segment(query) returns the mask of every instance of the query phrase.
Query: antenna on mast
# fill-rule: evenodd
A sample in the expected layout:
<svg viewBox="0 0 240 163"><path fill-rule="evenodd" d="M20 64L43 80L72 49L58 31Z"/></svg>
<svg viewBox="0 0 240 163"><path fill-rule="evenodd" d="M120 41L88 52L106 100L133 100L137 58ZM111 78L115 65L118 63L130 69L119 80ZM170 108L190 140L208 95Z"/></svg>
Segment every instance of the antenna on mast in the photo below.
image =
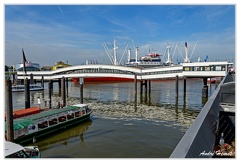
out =
<svg viewBox="0 0 240 163"><path fill-rule="evenodd" d="M190 63L190 60L188 56L189 51L189 47L186 41L185 44L185 57L184 62L186 63Z"/></svg>

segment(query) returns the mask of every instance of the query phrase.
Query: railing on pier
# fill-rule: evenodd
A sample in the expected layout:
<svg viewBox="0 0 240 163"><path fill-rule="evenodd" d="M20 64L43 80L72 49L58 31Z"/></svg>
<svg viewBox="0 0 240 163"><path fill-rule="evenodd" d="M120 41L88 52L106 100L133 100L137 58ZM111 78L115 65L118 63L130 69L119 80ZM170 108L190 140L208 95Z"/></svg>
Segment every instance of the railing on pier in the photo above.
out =
<svg viewBox="0 0 240 163"><path fill-rule="evenodd" d="M213 157L212 154L218 133L219 128L219 114L223 109L221 105L224 100L222 94L227 90L228 90L230 85L230 91L226 93L231 96L232 99L235 99L235 82L235 75L227 74L207 102L203 108L194 122L187 131L169 158L194 158ZM229 102L235 105L235 100ZM226 85L228 85L228 89L224 89ZM201 153L206 153L202 156ZM235 135L235 129L234 131L234 137Z"/></svg>

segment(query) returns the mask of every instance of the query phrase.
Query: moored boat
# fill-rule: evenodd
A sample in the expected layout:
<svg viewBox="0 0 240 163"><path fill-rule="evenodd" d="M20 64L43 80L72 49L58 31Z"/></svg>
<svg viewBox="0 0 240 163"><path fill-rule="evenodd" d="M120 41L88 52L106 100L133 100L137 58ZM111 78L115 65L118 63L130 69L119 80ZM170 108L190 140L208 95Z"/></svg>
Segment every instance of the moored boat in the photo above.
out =
<svg viewBox="0 0 240 163"><path fill-rule="evenodd" d="M29 86L29 90L32 91L39 91L44 90L43 86L39 84L30 84ZM12 92L21 92L25 91L25 85L12 85Z"/></svg>
<svg viewBox="0 0 240 163"><path fill-rule="evenodd" d="M20 145L9 141L5 141L5 158L40 158L41 156L40 152L37 146L28 146L24 147Z"/></svg>
<svg viewBox="0 0 240 163"><path fill-rule="evenodd" d="M78 105L73 105L58 109L52 109L48 111L44 111L30 116L26 116L22 118L18 118L13 120L14 136L14 141L18 143L23 144L37 140L48 135L57 131L89 119L90 119L90 115L92 112L92 110L88 108L88 104L76 104Z"/></svg>

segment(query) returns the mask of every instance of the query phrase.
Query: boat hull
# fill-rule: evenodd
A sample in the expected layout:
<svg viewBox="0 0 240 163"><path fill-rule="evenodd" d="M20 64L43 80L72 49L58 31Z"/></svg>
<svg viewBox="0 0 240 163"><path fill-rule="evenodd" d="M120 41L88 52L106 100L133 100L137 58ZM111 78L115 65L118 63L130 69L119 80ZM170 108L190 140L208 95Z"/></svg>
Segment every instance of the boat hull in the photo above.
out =
<svg viewBox="0 0 240 163"><path fill-rule="evenodd" d="M92 112L88 113L88 114L75 119L60 123L57 125L52 126L44 129L42 129L37 132L32 133L27 135L22 136L15 139L14 142L18 143L22 145L29 143L32 143L34 138L37 141L44 137L45 138L51 134L60 130L66 129L66 128L80 123L86 121L90 119L90 115Z"/></svg>

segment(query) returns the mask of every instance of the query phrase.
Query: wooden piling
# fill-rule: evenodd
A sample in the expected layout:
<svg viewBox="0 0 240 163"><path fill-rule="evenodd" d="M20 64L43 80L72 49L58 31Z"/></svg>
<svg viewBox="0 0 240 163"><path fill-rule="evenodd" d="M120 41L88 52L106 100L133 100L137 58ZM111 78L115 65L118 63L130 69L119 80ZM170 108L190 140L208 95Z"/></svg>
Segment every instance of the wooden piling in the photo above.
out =
<svg viewBox="0 0 240 163"><path fill-rule="evenodd" d="M6 126L7 130L6 139L8 141L14 142L14 138L13 123L13 112L12 95L12 85L11 80L6 80L5 83L5 91L6 95L5 93L6 110Z"/></svg>
<svg viewBox="0 0 240 163"><path fill-rule="evenodd" d="M24 84L25 88L24 87L25 91L25 108L30 108L30 92L29 85L29 81L27 78L24 80Z"/></svg>
<svg viewBox="0 0 240 163"><path fill-rule="evenodd" d="M63 77L62 76L61 85L62 99L63 103L63 107L67 106L66 105L66 93L65 82L65 78Z"/></svg>

